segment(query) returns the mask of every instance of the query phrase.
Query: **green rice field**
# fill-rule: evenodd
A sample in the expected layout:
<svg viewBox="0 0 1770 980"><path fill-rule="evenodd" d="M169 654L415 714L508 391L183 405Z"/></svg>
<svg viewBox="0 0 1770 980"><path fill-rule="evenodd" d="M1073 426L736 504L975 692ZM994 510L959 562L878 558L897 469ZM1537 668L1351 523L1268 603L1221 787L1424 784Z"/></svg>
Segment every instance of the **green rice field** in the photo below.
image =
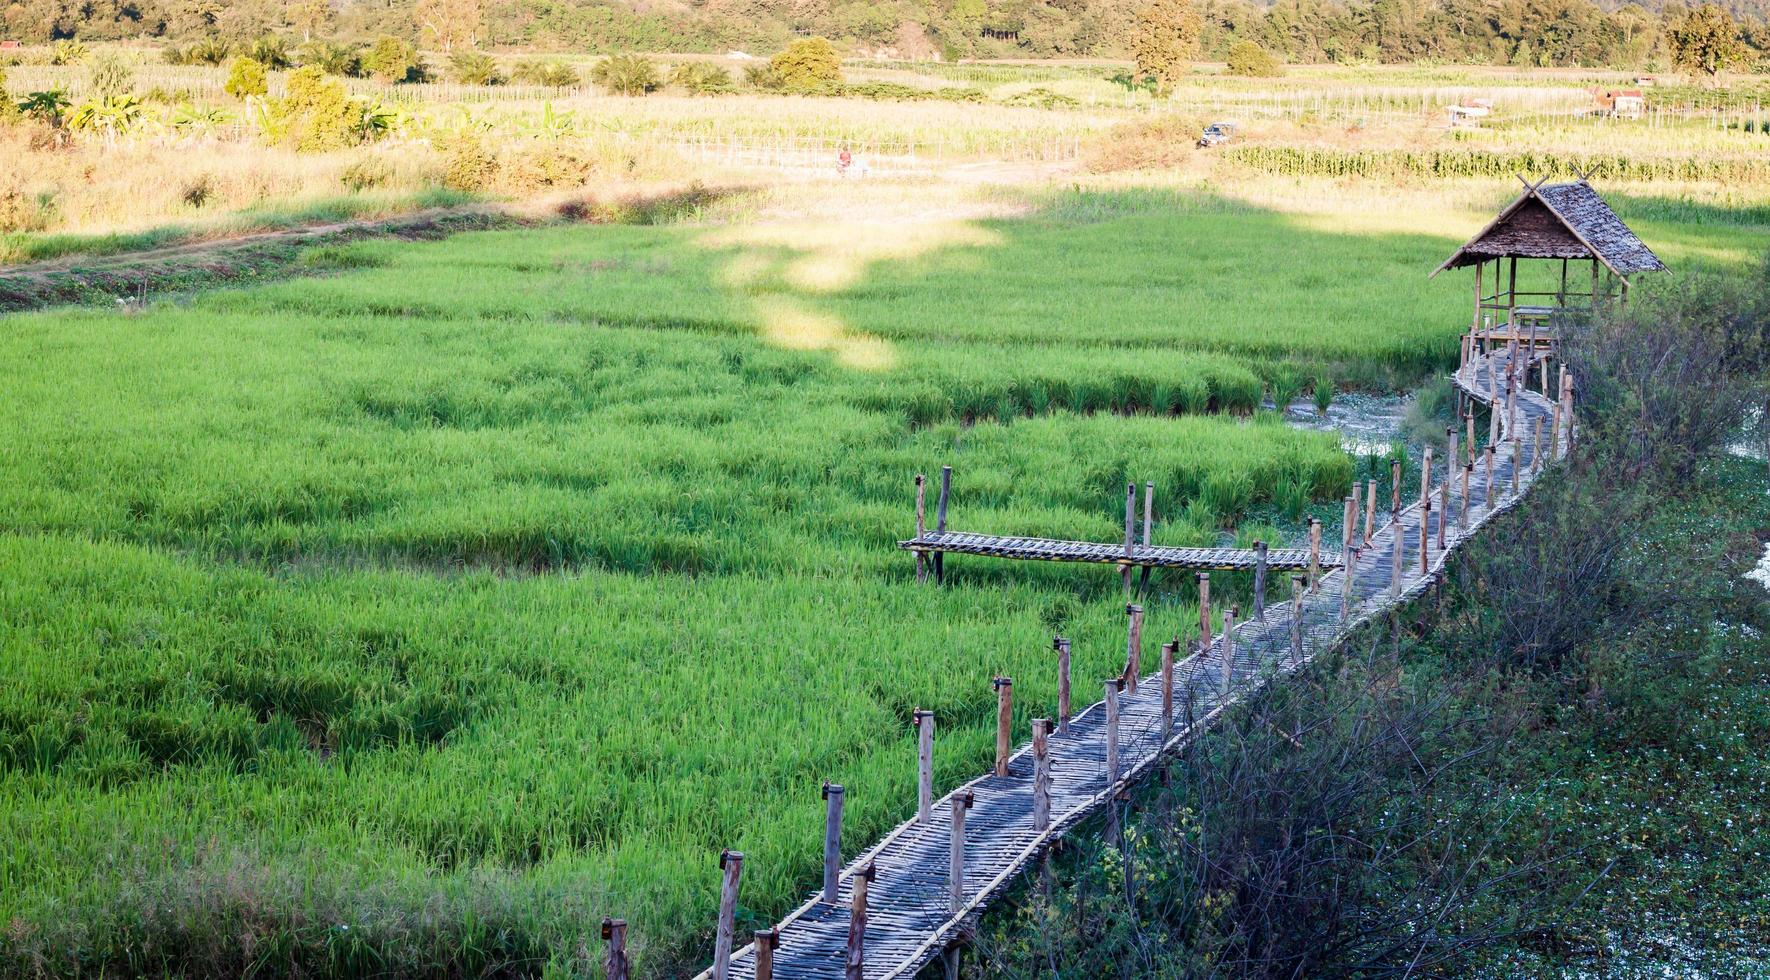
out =
<svg viewBox="0 0 1770 980"><path fill-rule="evenodd" d="M1112 570L952 559L948 589L920 586L895 541L913 532L913 476L954 465L953 527L1106 540L1120 536L1124 480L1155 482L1158 543L1297 534L1295 502L1331 512L1357 467L1330 434L1294 430L1259 405L1274 380L1402 390L1455 359L1469 281L1427 275L1480 220L1422 221L1417 233L1355 232L1201 193L1075 190L1038 196L1022 216L893 223L734 220L471 233L432 243L362 242L310 254L313 275L150 303L145 311L70 308L0 319L0 813L0 973L591 974L603 915L627 918L641 971L661 975L700 964L710 946L721 847L746 852L740 931L770 923L811 889L820 870L821 779L848 786L844 848L853 851L914 811L912 709L935 709L940 789L979 773L993 752L994 674L1015 677L1017 738L1055 702L1051 632L1075 637L1077 678L1107 676L1123 663L1123 600ZM1668 261L1725 268L1753 258L1761 227L1663 216L1644 206L1637 227ZM1195 614L1183 582L1157 579L1149 635L1172 636Z"/></svg>

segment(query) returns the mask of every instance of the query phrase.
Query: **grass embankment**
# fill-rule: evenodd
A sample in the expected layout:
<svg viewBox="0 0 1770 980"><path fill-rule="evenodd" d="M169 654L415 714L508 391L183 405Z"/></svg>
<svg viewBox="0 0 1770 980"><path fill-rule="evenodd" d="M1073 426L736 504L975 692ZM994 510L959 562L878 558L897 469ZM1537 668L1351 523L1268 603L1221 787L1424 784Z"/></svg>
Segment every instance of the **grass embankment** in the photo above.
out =
<svg viewBox="0 0 1770 980"><path fill-rule="evenodd" d="M1281 214L1171 196L1078 194L1024 220L585 228L479 233L428 244L361 242L329 253L337 275L202 295L135 314L72 310L10 317L1 340L10 396L0 408L0 508L5 526L0 706L0 944L13 970L352 973L589 971L601 915L629 918L644 968L666 973L697 957L709 935L720 847L746 851L743 926L773 919L801 895L818 868L819 780L848 785L850 851L909 812L912 707L932 707L942 718L937 780L946 787L983 767L991 750L992 674L1016 677L1018 734L1054 698L1049 632L1075 636L1078 676L1104 676L1122 659L1122 609L1110 571L952 561L953 589L918 588L893 541L911 530L911 475L955 464L954 526L1112 539L1123 479L1157 482L1158 542L1203 542L1283 493L1332 501L1353 473L1332 437L1208 411L1251 408L1274 358L1345 360L1348 376L1406 380L1454 350L1463 286L1420 282L1453 243L1442 235L1332 234ZM1165 582L1149 613L1152 636L1193 619L1189 595ZM1320 279L1262 286L1275 273Z"/></svg>

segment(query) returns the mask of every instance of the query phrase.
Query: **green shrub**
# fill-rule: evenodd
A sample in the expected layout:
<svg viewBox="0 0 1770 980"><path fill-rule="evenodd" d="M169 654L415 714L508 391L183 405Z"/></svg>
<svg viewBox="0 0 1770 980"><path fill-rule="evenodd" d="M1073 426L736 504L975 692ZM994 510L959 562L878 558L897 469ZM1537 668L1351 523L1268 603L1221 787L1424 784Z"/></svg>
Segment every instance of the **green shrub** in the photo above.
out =
<svg viewBox="0 0 1770 980"><path fill-rule="evenodd" d="M1302 382L1294 368L1289 365L1281 365L1275 369L1270 382L1270 387L1275 408L1282 413L1294 402L1302 390Z"/></svg>
<svg viewBox="0 0 1770 980"><path fill-rule="evenodd" d="M382 186L392 177L392 169L385 161L373 156L352 162L340 174L340 182L348 191L359 192Z"/></svg>
<svg viewBox="0 0 1770 980"><path fill-rule="evenodd" d="M378 39L360 58L361 66L376 80L391 84L395 84L420 81L424 74L421 60L415 45L398 37L387 35Z"/></svg>
<svg viewBox="0 0 1770 980"><path fill-rule="evenodd" d="M494 85L501 84L503 79L493 58L481 52L473 51L458 51L451 55L449 61L449 78L456 83L470 85Z"/></svg>
<svg viewBox="0 0 1770 980"><path fill-rule="evenodd" d="M116 99L128 94L134 79L134 71L123 59L114 53L104 52L92 59L88 75L88 85L98 99Z"/></svg>
<svg viewBox="0 0 1770 980"><path fill-rule="evenodd" d="M597 63L592 70L592 80L614 94L633 96L644 95L657 89L661 83L656 67L648 58L634 54L617 54L605 58Z"/></svg>
<svg viewBox="0 0 1770 980"><path fill-rule="evenodd" d="M446 188L457 191L474 192L486 189L497 175L498 161L476 134L461 134L447 138L439 148L447 154L443 182Z"/></svg>
<svg viewBox="0 0 1770 980"><path fill-rule="evenodd" d="M1188 159L1202 126L1199 118L1187 115L1165 114L1148 121L1127 123L1115 126L1086 150L1082 161L1089 172L1102 173L1138 170L1163 169L1179 166Z"/></svg>
<svg viewBox="0 0 1770 980"><path fill-rule="evenodd" d="M1003 105L1051 109L1064 109L1080 107L1079 101L1071 97L1055 92L1043 87L1035 87L1031 89L1013 94L1002 100Z"/></svg>
<svg viewBox="0 0 1770 980"><path fill-rule="evenodd" d="M1244 40L1236 43L1230 48L1227 58L1227 71L1232 75L1254 77L1274 77L1282 74L1282 68L1272 54L1253 41Z"/></svg>
<svg viewBox="0 0 1770 980"><path fill-rule="evenodd" d="M328 76L316 66L299 67L289 75L286 95L276 103L272 113L272 138L302 151L327 151L356 145L363 141L366 106L349 98L341 82Z"/></svg>
<svg viewBox="0 0 1770 980"><path fill-rule="evenodd" d="M268 92L266 65L250 58L240 57L235 59L230 63L229 74L223 89L229 94L243 100L247 98L264 96Z"/></svg>
<svg viewBox="0 0 1770 980"><path fill-rule="evenodd" d="M267 34L259 38L246 47L244 55L264 66L267 70L283 70L291 67L293 62L286 39Z"/></svg>
<svg viewBox="0 0 1770 980"><path fill-rule="evenodd" d="M502 185L517 191L530 192L581 185L590 177L595 167L595 159L576 145L554 141L534 143L518 152L496 170ZM465 190L477 188L455 188Z"/></svg>
<svg viewBox="0 0 1770 980"><path fill-rule="evenodd" d="M1335 383L1331 373L1324 368L1317 373L1313 383L1313 401L1318 414L1325 415L1331 405L1335 392Z"/></svg>
<svg viewBox="0 0 1770 980"><path fill-rule="evenodd" d="M767 63L749 65L745 70L745 80L747 84L754 88L766 91L781 91L784 87L784 81L778 73Z"/></svg>
<svg viewBox="0 0 1770 980"><path fill-rule="evenodd" d="M512 79L522 83L561 88L579 85L580 79L576 71L569 65L556 61L529 61L519 63L512 72Z"/></svg>
<svg viewBox="0 0 1770 980"><path fill-rule="evenodd" d="M8 94L6 88L7 81L5 69L0 66L0 125L17 119L21 114L19 108L12 100Z"/></svg>
<svg viewBox="0 0 1770 980"><path fill-rule="evenodd" d="M186 59L185 64L209 66L213 67L222 65L232 52L229 42L216 37L209 37L194 43L185 50Z"/></svg>
<svg viewBox="0 0 1770 980"><path fill-rule="evenodd" d="M728 71L720 66L702 62L684 62L673 66L669 76L670 83L691 94L702 95L728 93L734 91L733 81Z"/></svg>
<svg viewBox="0 0 1770 980"><path fill-rule="evenodd" d="M357 76L361 71L361 61L357 52L348 46L315 40L302 45L296 53L296 62L302 66L314 66L329 74L341 76Z"/></svg>
<svg viewBox="0 0 1770 980"><path fill-rule="evenodd" d="M56 42L51 49L50 58L50 64L56 66L65 66L79 63L87 57L88 51L85 45L76 40L62 40Z"/></svg>
<svg viewBox="0 0 1770 980"><path fill-rule="evenodd" d="M781 90L801 94L830 94L842 84L841 63L836 51L829 41L821 37L812 37L793 41L786 49L771 58L768 67L778 80Z"/></svg>

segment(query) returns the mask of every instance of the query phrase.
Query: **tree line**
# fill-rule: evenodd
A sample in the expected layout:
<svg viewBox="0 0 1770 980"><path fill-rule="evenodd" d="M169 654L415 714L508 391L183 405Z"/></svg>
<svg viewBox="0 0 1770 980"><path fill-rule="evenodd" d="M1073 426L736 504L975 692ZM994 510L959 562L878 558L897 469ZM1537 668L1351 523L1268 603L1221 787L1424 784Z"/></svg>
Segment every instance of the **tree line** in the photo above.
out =
<svg viewBox="0 0 1770 980"><path fill-rule="evenodd" d="M3 37L30 42L151 38L189 43L212 39L243 41L273 33L358 43L389 35L445 51L483 46L582 51L778 51L796 37L830 37L850 53L912 59L1006 56L1128 57L1150 42L1151 22L1185 21L1183 47L1189 56L1224 61L1238 44L1252 44L1286 62L1429 62L1654 69L1682 68L1680 32L1723 37L1696 67L1756 67L1770 47L1763 7L1669 6L1656 10L1633 2L1615 8L1590 0L1160 0L690 0L687 10L668 12L624 2L574 3L560 0L15 0L0 9Z"/></svg>

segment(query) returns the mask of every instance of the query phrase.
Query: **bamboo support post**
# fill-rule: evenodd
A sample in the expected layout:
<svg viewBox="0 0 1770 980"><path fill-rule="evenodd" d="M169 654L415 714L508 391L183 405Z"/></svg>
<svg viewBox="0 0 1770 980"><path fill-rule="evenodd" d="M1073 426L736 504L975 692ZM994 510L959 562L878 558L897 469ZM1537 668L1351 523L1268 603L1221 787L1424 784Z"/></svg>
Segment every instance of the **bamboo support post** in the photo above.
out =
<svg viewBox="0 0 1770 980"><path fill-rule="evenodd" d="M915 478L916 502L915 511L916 537L919 541L926 534L925 485L925 474L917 474ZM919 549L915 556L917 582L925 582L927 577L927 554Z"/></svg>
<svg viewBox="0 0 1770 980"><path fill-rule="evenodd" d="M1509 477L1510 493L1516 497L1519 490L1519 472L1521 468L1522 456L1522 444L1515 437L1511 444L1511 464L1508 469Z"/></svg>
<svg viewBox="0 0 1770 980"><path fill-rule="evenodd" d="M1132 574L1130 561L1134 553L1134 535L1136 484L1128 481L1125 507L1124 530L1124 555L1125 561L1122 566L1122 581L1125 592L1129 595L1132 585Z"/></svg>
<svg viewBox="0 0 1770 980"><path fill-rule="evenodd" d="M1531 455L1531 467L1533 472L1541 470L1543 463L1543 436L1544 420L1540 416L1535 419L1533 427L1533 437Z"/></svg>
<svg viewBox="0 0 1770 980"><path fill-rule="evenodd" d="M1056 730L1058 734L1067 734L1071 712L1070 640L1057 635L1053 641L1058 661L1058 698Z"/></svg>
<svg viewBox="0 0 1770 980"><path fill-rule="evenodd" d="M1254 583L1254 616L1256 620L1264 621L1265 599L1269 547L1264 540L1256 540L1254 549L1256 553Z"/></svg>
<svg viewBox="0 0 1770 980"><path fill-rule="evenodd" d="M1495 505L1495 450L1492 444L1485 447L1484 457L1486 476L1484 500L1487 510L1491 514Z"/></svg>
<svg viewBox="0 0 1770 980"><path fill-rule="evenodd" d="M840 862L840 842L845 792L843 785L824 782L822 786L822 797L826 803L826 823L824 841L823 891L822 900L827 904L836 904L838 897Z"/></svg>
<svg viewBox="0 0 1770 980"><path fill-rule="evenodd" d="M1144 610L1142 606L1137 604L1127 604L1127 650L1124 677L1127 690L1134 694L1137 689L1141 666L1141 646Z"/></svg>
<svg viewBox="0 0 1770 980"><path fill-rule="evenodd" d="M1302 662L1302 649L1303 627L1302 617L1303 605L1303 594L1305 586L1305 577L1301 575L1292 575L1291 625L1291 662L1294 667Z"/></svg>
<svg viewBox="0 0 1770 980"><path fill-rule="evenodd" d="M626 952L626 942L627 924L624 920L605 918L602 922L601 934L604 941L603 967L606 980L628 980L630 965Z"/></svg>
<svg viewBox="0 0 1770 980"><path fill-rule="evenodd" d="M1509 440L1514 442L1518 441L1517 418L1517 388L1516 379L1508 375L1505 394L1506 430Z"/></svg>
<svg viewBox="0 0 1770 980"><path fill-rule="evenodd" d="M1420 513L1421 517L1420 528L1420 547L1419 552L1420 570L1422 575L1428 574L1430 567L1431 541L1431 514L1432 508L1430 498L1421 500Z"/></svg>
<svg viewBox="0 0 1770 980"><path fill-rule="evenodd" d="M1469 516L1471 485L1471 479L1474 468L1474 463L1470 462L1461 467L1462 481L1460 498L1459 527L1466 530L1469 523Z"/></svg>
<svg viewBox="0 0 1770 980"><path fill-rule="evenodd" d="M1477 442L1475 434L1474 411L1468 411L1464 415L1466 429L1465 434L1467 463L1472 466L1477 460Z"/></svg>
<svg viewBox="0 0 1770 980"><path fill-rule="evenodd" d="M1350 609L1353 602L1353 597L1356 587L1356 577L1358 562L1363 549L1355 545L1347 551L1342 576L1342 621L1349 619Z"/></svg>
<svg viewBox="0 0 1770 980"><path fill-rule="evenodd" d="M1391 523L1395 521L1400 511L1401 497L1402 461L1394 460L1391 465L1392 486L1391 501Z"/></svg>
<svg viewBox="0 0 1770 980"><path fill-rule="evenodd" d="M774 966L774 955L779 945L779 931L777 927L754 931L755 980L773 980Z"/></svg>
<svg viewBox="0 0 1770 980"><path fill-rule="evenodd" d="M1367 548L1371 545L1374 529L1374 520L1378 485L1376 479L1370 479L1367 484L1363 530L1363 545Z"/></svg>
<svg viewBox="0 0 1770 980"><path fill-rule="evenodd" d="M965 904L965 880L964 869L965 847L965 815L974 803L974 793L968 790L962 793L955 793L951 800L951 820L949 844L949 893L951 901L951 910L956 914Z"/></svg>
<svg viewBox="0 0 1770 980"><path fill-rule="evenodd" d="M1142 545L1146 548L1150 547L1152 542L1154 482L1146 482L1143 503L1143 521L1141 539Z"/></svg>
<svg viewBox="0 0 1770 980"><path fill-rule="evenodd" d="M1233 604L1224 616L1224 627L1222 639L1222 668L1224 693L1227 694L1233 685L1233 676L1235 660L1235 640L1233 631L1239 614L1239 607Z"/></svg>
<svg viewBox="0 0 1770 980"><path fill-rule="evenodd" d="M1489 398L1488 403L1490 419L1488 441L1491 444L1498 441L1501 410L1498 364L1490 364L1489 377Z"/></svg>
<svg viewBox="0 0 1770 980"><path fill-rule="evenodd" d="M1032 794L1032 817L1034 830L1041 833L1049 830L1050 790L1051 777L1050 768L1049 738L1051 725L1049 719L1036 719L1032 722L1034 767Z"/></svg>
<svg viewBox="0 0 1770 980"><path fill-rule="evenodd" d="M1351 548L1355 540L1358 509L1358 484L1355 480L1352 485L1353 492L1345 498L1343 512L1342 543L1341 549L1342 554Z"/></svg>
<svg viewBox="0 0 1770 980"><path fill-rule="evenodd" d="M942 466L941 485L937 501L936 528L937 532L945 532L947 527L947 515L951 486L952 466ZM933 563L936 583L944 583L944 553L936 549L933 556Z"/></svg>
<svg viewBox="0 0 1770 980"><path fill-rule="evenodd" d="M1213 626L1210 605L1210 575L1206 572L1201 572L1196 574L1199 594L1199 609L1201 633L1200 644L1201 652L1208 650L1211 644L1213 632Z"/></svg>
<svg viewBox="0 0 1770 980"><path fill-rule="evenodd" d="M1423 502L1429 500L1431 491L1432 479L1433 447L1428 445L1423 448L1421 471L1421 483L1420 498Z"/></svg>
<svg viewBox="0 0 1770 980"><path fill-rule="evenodd" d="M1109 788L1117 784L1119 780L1119 718L1120 714L1119 695L1122 685L1118 678L1113 678L1104 682L1105 728L1105 754L1106 780Z"/></svg>
<svg viewBox="0 0 1770 980"><path fill-rule="evenodd" d="M1552 406L1551 413L1551 423L1549 429L1549 453L1551 460L1560 459L1561 402L1557 400Z"/></svg>
<svg viewBox="0 0 1770 980"><path fill-rule="evenodd" d="M935 723L934 712L920 708L913 710L912 719L917 728L918 734L917 766L918 770L918 822L925 827L932 820L933 785L933 747Z"/></svg>
<svg viewBox="0 0 1770 980"><path fill-rule="evenodd" d="M1162 644L1161 648L1160 679L1162 723L1162 738L1164 743L1171 737L1173 725L1173 701L1174 663L1178 640Z"/></svg>
<svg viewBox="0 0 1770 980"><path fill-rule="evenodd" d="M1396 526L1392 528L1392 544L1390 549L1392 561L1390 588L1392 595L1398 595L1400 591L1403 569L1403 550L1404 542L1400 527Z"/></svg>
<svg viewBox="0 0 1770 980"><path fill-rule="evenodd" d="M1308 589L1312 593L1318 590L1320 578L1320 547L1322 532L1320 520L1312 517L1309 521L1309 552Z"/></svg>
<svg viewBox="0 0 1770 980"><path fill-rule="evenodd" d="M876 873L875 865L870 861L865 867L857 871L853 879L850 920L845 957L845 980L862 980L864 965L864 947L868 916L868 888Z"/></svg>
<svg viewBox="0 0 1770 980"><path fill-rule="evenodd" d="M1012 680L1005 676L998 676L992 682L998 696L995 773L996 777L1005 777L1009 775L1008 766L1011 749Z"/></svg>
<svg viewBox="0 0 1770 980"><path fill-rule="evenodd" d="M723 850L720 855L719 863L723 873L716 930L716 939L712 975L715 980L729 980L735 916L743 858L742 852Z"/></svg>

